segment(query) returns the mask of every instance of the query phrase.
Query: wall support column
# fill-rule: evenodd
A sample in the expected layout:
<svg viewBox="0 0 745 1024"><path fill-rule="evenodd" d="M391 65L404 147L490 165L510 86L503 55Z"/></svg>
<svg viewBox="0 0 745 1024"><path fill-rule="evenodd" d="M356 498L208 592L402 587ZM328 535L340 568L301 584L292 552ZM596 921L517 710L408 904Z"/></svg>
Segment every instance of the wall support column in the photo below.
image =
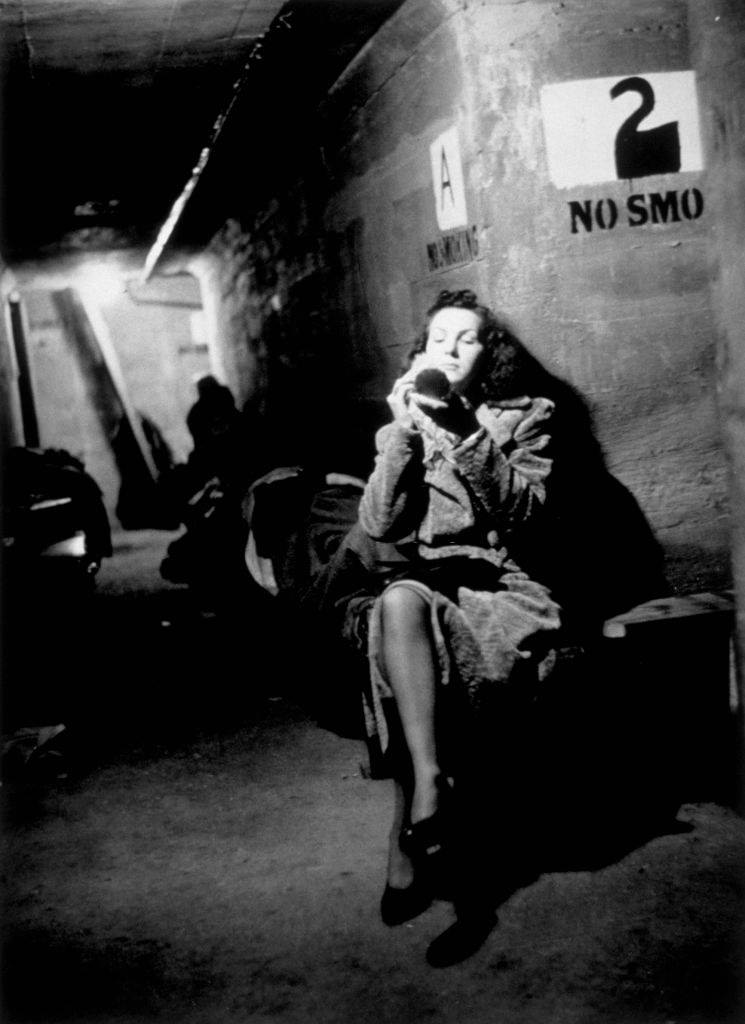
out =
<svg viewBox="0 0 745 1024"><path fill-rule="evenodd" d="M692 61L697 74L703 117L708 187L707 191L717 208L713 210L712 267L714 278L712 304L716 319L718 394L724 444L729 464L732 526L732 557L736 606L736 668L738 683L738 809L745 814L745 651L745 13L740 0L688 0Z"/></svg>

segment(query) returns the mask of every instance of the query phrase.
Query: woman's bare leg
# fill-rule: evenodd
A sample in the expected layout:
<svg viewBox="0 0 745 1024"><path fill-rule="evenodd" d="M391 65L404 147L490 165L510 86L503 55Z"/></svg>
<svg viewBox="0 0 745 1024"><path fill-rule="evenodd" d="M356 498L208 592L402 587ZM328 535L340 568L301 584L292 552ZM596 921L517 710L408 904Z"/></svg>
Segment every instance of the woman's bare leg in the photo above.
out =
<svg viewBox="0 0 745 1024"><path fill-rule="evenodd" d="M427 601L415 591L402 585L394 585L384 592L381 599L382 625L382 653L386 676L395 700L405 742L410 756L413 775L413 790L411 796L410 821L416 823L434 814L438 806L438 781L441 771L437 757L435 733L435 690L437 679L437 669Z"/></svg>

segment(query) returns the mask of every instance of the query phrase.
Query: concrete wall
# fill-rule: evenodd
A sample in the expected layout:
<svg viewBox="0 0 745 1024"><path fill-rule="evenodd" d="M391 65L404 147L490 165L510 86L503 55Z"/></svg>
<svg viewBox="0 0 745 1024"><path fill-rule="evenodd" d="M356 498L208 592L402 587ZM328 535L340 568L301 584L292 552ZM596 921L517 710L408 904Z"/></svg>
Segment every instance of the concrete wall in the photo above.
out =
<svg viewBox="0 0 745 1024"><path fill-rule="evenodd" d="M119 478L105 429L89 393L85 374L73 345L69 340L54 304L51 292L31 289L21 291L28 326L27 349L32 373L41 447L65 449L84 463L86 469L103 490L108 511L113 514L119 487Z"/></svg>
<svg viewBox="0 0 745 1024"><path fill-rule="evenodd" d="M275 337L266 331L273 293L284 301L284 333L300 332L311 311L328 332L328 354L344 369L347 392L365 398L383 397L428 304L442 287L471 287L505 316L517 335L548 369L576 387L589 402L610 470L633 492L665 547L671 583L681 591L719 585L729 581L728 481L717 402L716 341L736 319L720 245L733 254L739 241L725 225L742 183L715 170L719 103L699 86L692 103L701 120L704 159L694 169L593 181L588 184L558 184L550 162L541 89L563 83L695 71L701 84L721 65L707 36L725 18L729 39L743 31L745 9L733 3L690 6L683 0L567 0L558 4L544 0L409 0L382 29L337 82L324 107L317 151L300 158L295 195L260 211L242 210L213 243L211 254L224 349L243 396L262 395L272 382L266 371ZM456 229L441 230L436 216L437 186L443 200L443 177L434 182L429 145L457 125L468 217ZM742 123L743 95L733 86L725 111L730 124ZM287 299L304 283L305 301L288 310ZM669 119L690 118L691 100L686 98ZM635 98L626 96L616 109L632 113ZM719 88L728 91L726 76L719 74Z"/></svg>
<svg viewBox="0 0 745 1024"><path fill-rule="evenodd" d="M745 20L738 0L714 0L705 6L690 0L691 40L700 74L702 102L706 110L706 141L709 158L708 182L715 206L712 251L714 327L717 342L719 393L725 449L729 457L731 490L732 556L737 613L737 646L740 690L739 715L740 766L745 765L745 563L745 100ZM740 772L739 808L745 814L745 772Z"/></svg>

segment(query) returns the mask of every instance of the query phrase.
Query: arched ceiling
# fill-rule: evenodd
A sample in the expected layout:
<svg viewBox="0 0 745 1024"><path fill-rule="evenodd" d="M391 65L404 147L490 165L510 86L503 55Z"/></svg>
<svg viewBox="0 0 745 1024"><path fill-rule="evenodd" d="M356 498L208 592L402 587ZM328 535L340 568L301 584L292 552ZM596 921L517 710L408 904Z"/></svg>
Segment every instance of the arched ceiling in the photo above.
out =
<svg viewBox="0 0 745 1024"><path fill-rule="evenodd" d="M2 248L7 259L38 253L43 247L101 245L119 238L151 240L186 183L203 147L213 137L215 124L234 96L233 87L250 61L256 67L258 52L271 67L273 88L307 103L309 92L319 95L402 0L71 0L0 0L0 57L2 61ZM274 99L256 88L253 102L265 109ZM292 43L269 46L280 28ZM254 86L247 75L242 93ZM257 52L257 39L268 44Z"/></svg>

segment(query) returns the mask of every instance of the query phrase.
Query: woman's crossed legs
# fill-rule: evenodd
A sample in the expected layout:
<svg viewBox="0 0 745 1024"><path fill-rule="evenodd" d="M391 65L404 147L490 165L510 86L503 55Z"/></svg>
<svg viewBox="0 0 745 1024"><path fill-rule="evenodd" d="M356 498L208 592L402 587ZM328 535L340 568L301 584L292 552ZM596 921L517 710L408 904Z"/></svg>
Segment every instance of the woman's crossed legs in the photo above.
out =
<svg viewBox="0 0 745 1024"><path fill-rule="evenodd" d="M436 741L436 692L438 668L430 619L430 603L418 589L400 581L388 587L381 597L382 660L386 678L393 694L404 742L408 752L408 764L402 764L394 776L395 790L394 816L389 845L388 882L393 888L405 888L413 882L414 868L408 853L400 848L401 828L431 819L440 806L443 782Z"/></svg>

